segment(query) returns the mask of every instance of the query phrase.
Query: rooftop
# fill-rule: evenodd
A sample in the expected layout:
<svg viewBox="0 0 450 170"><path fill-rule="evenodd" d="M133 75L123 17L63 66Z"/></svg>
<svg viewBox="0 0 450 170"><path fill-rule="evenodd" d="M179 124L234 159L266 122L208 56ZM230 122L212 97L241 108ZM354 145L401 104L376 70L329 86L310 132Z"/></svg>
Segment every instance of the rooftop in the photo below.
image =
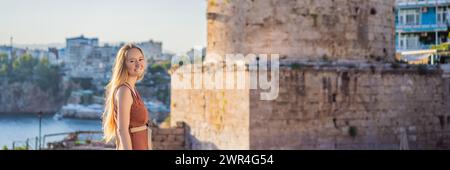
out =
<svg viewBox="0 0 450 170"><path fill-rule="evenodd" d="M85 38L84 35L82 35L78 37L68 38L66 39L69 40L76 40L80 39L87 40L98 40L98 38Z"/></svg>

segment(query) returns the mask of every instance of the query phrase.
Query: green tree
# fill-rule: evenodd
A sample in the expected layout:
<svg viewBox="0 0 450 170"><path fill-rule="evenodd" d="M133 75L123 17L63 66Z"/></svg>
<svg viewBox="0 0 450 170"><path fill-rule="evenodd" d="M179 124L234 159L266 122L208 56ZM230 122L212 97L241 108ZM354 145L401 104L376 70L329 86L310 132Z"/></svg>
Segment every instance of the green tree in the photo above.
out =
<svg viewBox="0 0 450 170"><path fill-rule="evenodd" d="M61 80L61 78L59 74L59 70L60 70L58 66L50 66L48 60L46 59L42 59L34 68L34 73L35 73L33 81L35 83L42 89L46 91L50 89L55 93L59 90L59 83Z"/></svg>
<svg viewBox="0 0 450 170"><path fill-rule="evenodd" d="M153 97L154 97L158 100L166 104L170 104L170 92L168 88L170 85L170 76L168 73L169 68L170 69L171 65L171 61L167 61L165 62L155 63L148 66L148 67L143 84L150 87L156 88L156 92Z"/></svg>
<svg viewBox="0 0 450 170"><path fill-rule="evenodd" d="M13 82L22 81L30 81L33 77L33 70L36 65L37 65L39 61L38 60L33 58L31 55L27 54L17 58L13 61L12 68L12 72L10 78Z"/></svg>
<svg viewBox="0 0 450 170"><path fill-rule="evenodd" d="M9 62L8 57L6 54L2 53L1 55L0 53L0 76L2 77L6 77L7 75L8 66Z"/></svg>
<svg viewBox="0 0 450 170"><path fill-rule="evenodd" d="M6 71L6 76L12 82L30 82L37 85L41 89L45 91L51 90L55 95L59 89L60 91L60 80L61 82L60 67L58 66L54 66L50 65L48 59L45 57L39 60L39 59L34 58L30 55L27 54L17 58L12 61L12 72L8 74ZM3 68L0 64L0 74L5 74L3 71ZM7 62L2 62L4 57L0 57L0 63L9 63Z"/></svg>

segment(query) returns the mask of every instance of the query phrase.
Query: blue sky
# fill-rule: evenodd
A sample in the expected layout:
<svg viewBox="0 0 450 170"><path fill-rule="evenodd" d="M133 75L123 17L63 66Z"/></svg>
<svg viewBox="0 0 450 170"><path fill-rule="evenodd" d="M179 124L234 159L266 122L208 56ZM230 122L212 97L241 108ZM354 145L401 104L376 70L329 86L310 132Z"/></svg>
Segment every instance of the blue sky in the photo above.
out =
<svg viewBox="0 0 450 170"><path fill-rule="evenodd" d="M83 34L87 37L98 37L101 42L118 42L123 41L127 42L142 41L152 39L163 42L163 48L175 52L184 52L197 45L206 45L206 0L0 0L0 44L9 44L10 37L14 36L14 43L21 44L35 44L64 43L66 37L74 37Z"/></svg>

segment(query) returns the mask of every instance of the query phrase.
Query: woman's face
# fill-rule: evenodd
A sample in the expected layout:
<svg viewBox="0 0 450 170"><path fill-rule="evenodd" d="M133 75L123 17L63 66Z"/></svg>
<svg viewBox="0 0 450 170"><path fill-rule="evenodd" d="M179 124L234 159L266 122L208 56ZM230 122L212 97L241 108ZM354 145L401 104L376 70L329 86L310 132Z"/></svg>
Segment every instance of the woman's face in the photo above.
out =
<svg viewBox="0 0 450 170"><path fill-rule="evenodd" d="M133 48L128 50L125 63L126 63L126 66L129 76L133 77L137 77L143 74L144 72L145 65L146 65L144 57L140 50L136 48Z"/></svg>

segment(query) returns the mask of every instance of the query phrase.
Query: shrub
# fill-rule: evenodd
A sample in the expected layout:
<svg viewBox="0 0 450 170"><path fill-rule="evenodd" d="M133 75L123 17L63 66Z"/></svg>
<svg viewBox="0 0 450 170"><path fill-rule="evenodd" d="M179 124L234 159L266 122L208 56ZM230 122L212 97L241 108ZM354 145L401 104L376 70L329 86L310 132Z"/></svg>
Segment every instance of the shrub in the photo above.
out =
<svg viewBox="0 0 450 170"><path fill-rule="evenodd" d="M301 69L301 65L297 63L293 63L295 64L291 64L291 68L294 70L298 70Z"/></svg>
<svg viewBox="0 0 450 170"><path fill-rule="evenodd" d="M355 138L356 137L358 132L357 131L357 127L353 126L350 126L348 132L351 137Z"/></svg>

